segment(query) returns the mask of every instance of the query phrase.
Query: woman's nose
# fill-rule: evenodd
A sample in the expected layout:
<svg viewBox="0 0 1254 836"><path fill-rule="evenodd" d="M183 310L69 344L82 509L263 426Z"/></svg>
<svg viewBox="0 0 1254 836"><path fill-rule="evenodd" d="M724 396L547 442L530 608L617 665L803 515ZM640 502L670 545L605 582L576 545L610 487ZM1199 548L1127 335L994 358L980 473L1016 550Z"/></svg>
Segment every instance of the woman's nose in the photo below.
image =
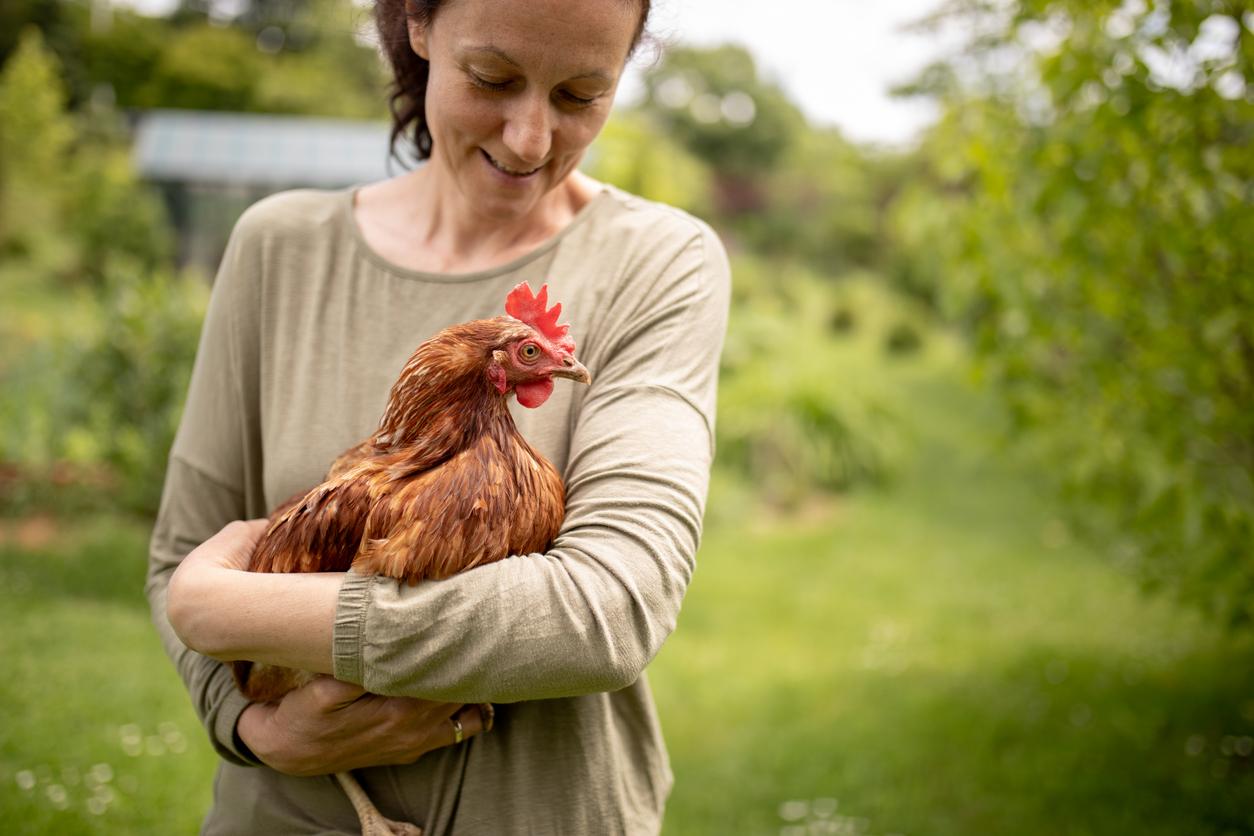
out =
<svg viewBox="0 0 1254 836"><path fill-rule="evenodd" d="M537 96L524 96L519 99L505 121L503 141L507 148L517 157L519 162L532 167L542 164L545 160L551 147L552 137L549 104L547 99Z"/></svg>

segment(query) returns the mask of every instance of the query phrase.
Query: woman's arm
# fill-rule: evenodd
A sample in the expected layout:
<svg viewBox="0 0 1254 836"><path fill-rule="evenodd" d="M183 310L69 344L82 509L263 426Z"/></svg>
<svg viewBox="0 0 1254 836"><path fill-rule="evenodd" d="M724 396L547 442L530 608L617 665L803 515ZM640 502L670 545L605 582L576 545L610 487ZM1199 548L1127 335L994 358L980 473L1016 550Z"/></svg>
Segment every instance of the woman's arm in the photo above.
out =
<svg viewBox="0 0 1254 836"><path fill-rule="evenodd" d="M209 593L197 571L179 572L179 582L171 585L173 575L191 551L200 552L187 569L212 568L198 558L214 548L197 549L230 521L266 512L259 465L261 459L258 410L257 289L267 220L252 209L237 224L217 278L202 334L183 417L168 466L162 500L150 545L146 591L157 633L183 680L214 747L225 760L244 765L263 763L292 774L316 774L369 765L410 762L428 750L454 742L450 718L460 704L365 697L359 687L321 678L284 698L277 706L252 704L239 692L230 670L219 661L188 648L166 617L172 591L175 612L191 612L187 603ZM271 660L312 670L329 670L331 622L337 579L323 589L332 596L323 613L324 632L310 628L318 609L303 598L299 607L269 588L256 596L248 585L211 600L207 614L228 616L228 635L239 603L246 602L246 612L284 614L270 632L290 631L289 653ZM239 564L246 539L255 536L256 525L239 524L228 529L228 559ZM477 733L482 726L476 708L460 719L465 735ZM200 622L182 627L189 636L215 632ZM231 580L250 574L232 570L223 576ZM249 577L264 585L274 580L255 575Z"/></svg>
<svg viewBox="0 0 1254 836"><path fill-rule="evenodd" d="M194 595L172 597L170 613L190 642L214 654L326 671L329 649L335 678L364 686L370 692L461 702L506 702L614 690L633 683L673 629L694 562L712 454L714 398L729 290L726 258L714 235L705 228L667 261L662 274L642 275L643 292L622 296L641 299L639 309L625 313L612 338L601 339L594 386L580 407L567 469L568 505L566 524L549 553L511 558L441 581L409 587L390 580L353 574L267 578L230 569L191 577ZM224 605L195 607L212 612L196 624L191 604L199 599Z"/></svg>
<svg viewBox="0 0 1254 836"><path fill-rule="evenodd" d="M166 611L174 631L189 648L221 661L245 659L325 674L332 673L332 631L339 590L345 577L343 573L275 574L245 572L253 547L269 523L265 519L231 523L190 553L181 563L169 581Z"/></svg>
<svg viewBox="0 0 1254 836"><path fill-rule="evenodd" d="M235 736L236 723L249 702L239 691L229 670L219 662L190 650L179 638L167 619L166 612L167 591L171 576L183 556L234 516L242 515L240 494L208 478L179 458L172 456L168 465L162 502L150 544L146 590L153 622L163 646L187 688L193 707L208 731L210 740L220 756L236 764L257 764L257 760Z"/></svg>
<svg viewBox="0 0 1254 836"><path fill-rule="evenodd" d="M370 692L469 702L513 702L617 690L634 682L674 628L696 558L712 455L717 376L730 292L729 269L721 244L707 226L683 222L688 238L655 236L629 254L604 252L606 264L621 258L622 282L604 290L608 306L594 335L581 338L581 357L593 371L594 382L575 409L566 468L567 515L562 529L548 553L513 557L442 580L410 586L350 573L340 591L333 640L336 679L362 684Z"/></svg>
<svg viewBox="0 0 1254 836"><path fill-rule="evenodd" d="M712 450L715 387L729 291L726 258L713 234L706 230L668 260L663 275L646 276L640 309L626 313L613 338L602 338L595 384L580 408L567 469L568 509L564 529L548 554L510 558L445 580L408 587L391 580L355 575L261 576L224 567L218 549L231 550L239 531L214 539L171 592L170 616L189 643L219 658L240 658L330 672L371 692L459 702L508 702L618 689L634 682L674 627L697 549Z"/></svg>
<svg viewBox="0 0 1254 836"><path fill-rule="evenodd" d="M483 715L476 706L465 708L462 704L366 694L360 687L322 676L274 704L244 704L229 732L229 747L284 773L301 776L325 774L369 766L411 763L427 752L454 742L450 718L457 715L464 740L483 731ZM316 671L313 662L321 658L324 667L330 667L330 630L340 575L307 575L296 578L324 579L324 591L298 581L292 585L272 583L287 577L243 572L256 540L265 529L265 520L231 523L185 558L169 580L167 600L175 616L170 625L191 649L203 651L194 636L201 631L212 636L250 636L255 629L274 636L284 651L272 661ZM220 663L184 649L183 654L211 670L226 671ZM325 600L330 615L320 619L310 601ZM242 653L219 654L220 659L247 658L247 644ZM250 613L278 614L277 618L250 620ZM299 600L299 613L288 605Z"/></svg>

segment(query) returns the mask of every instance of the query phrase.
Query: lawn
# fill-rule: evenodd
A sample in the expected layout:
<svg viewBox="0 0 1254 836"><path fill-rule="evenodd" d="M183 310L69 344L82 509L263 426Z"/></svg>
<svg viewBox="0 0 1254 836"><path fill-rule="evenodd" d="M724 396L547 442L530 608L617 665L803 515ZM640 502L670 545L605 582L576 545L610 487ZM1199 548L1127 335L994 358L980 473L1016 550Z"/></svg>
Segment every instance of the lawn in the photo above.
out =
<svg viewBox="0 0 1254 836"><path fill-rule="evenodd" d="M902 377L916 452L892 482L880 489L806 506L793 515L749 511L742 494L722 480L716 484L705 545L679 628L650 669L677 776L664 831L669 834L1254 834L1254 640L1220 633L1185 608L1141 593L1102 549L1075 541L1032 465L997 447L999 415L952 372L922 367ZM193 833L208 802L213 756L151 629L141 591L147 530L142 522L100 515L76 520L37 517L6 521L0 529L0 646L8 674L0 683L0 817L5 833Z"/></svg>

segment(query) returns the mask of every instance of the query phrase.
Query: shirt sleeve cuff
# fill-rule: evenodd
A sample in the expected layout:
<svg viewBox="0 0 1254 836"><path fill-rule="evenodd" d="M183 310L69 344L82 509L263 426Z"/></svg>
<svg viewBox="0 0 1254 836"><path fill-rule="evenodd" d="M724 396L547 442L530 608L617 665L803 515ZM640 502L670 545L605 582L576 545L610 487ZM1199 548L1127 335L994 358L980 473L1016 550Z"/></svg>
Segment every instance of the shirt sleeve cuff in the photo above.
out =
<svg viewBox="0 0 1254 836"><path fill-rule="evenodd" d="M223 702L216 708L212 724L211 742L218 754L226 760L237 765L258 766L263 764L247 746L238 735L237 728L239 717L250 702L241 692L233 691L224 697Z"/></svg>
<svg viewBox="0 0 1254 836"><path fill-rule="evenodd" d="M362 648L366 618L374 576L359 574L349 571L339 591L333 635L333 675L337 680L360 685L364 683L363 657Z"/></svg>

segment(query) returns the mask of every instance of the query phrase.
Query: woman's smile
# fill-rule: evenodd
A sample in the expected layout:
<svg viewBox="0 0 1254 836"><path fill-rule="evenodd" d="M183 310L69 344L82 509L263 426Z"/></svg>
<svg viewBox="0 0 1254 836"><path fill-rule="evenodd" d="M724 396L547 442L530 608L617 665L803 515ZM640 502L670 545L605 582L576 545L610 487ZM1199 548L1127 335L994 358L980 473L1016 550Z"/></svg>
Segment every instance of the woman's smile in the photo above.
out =
<svg viewBox="0 0 1254 836"><path fill-rule="evenodd" d="M505 165L493 157L486 149L480 148L480 152L484 158L494 170L503 174L512 180L519 181L526 181L544 168L544 164L528 170L521 170Z"/></svg>

